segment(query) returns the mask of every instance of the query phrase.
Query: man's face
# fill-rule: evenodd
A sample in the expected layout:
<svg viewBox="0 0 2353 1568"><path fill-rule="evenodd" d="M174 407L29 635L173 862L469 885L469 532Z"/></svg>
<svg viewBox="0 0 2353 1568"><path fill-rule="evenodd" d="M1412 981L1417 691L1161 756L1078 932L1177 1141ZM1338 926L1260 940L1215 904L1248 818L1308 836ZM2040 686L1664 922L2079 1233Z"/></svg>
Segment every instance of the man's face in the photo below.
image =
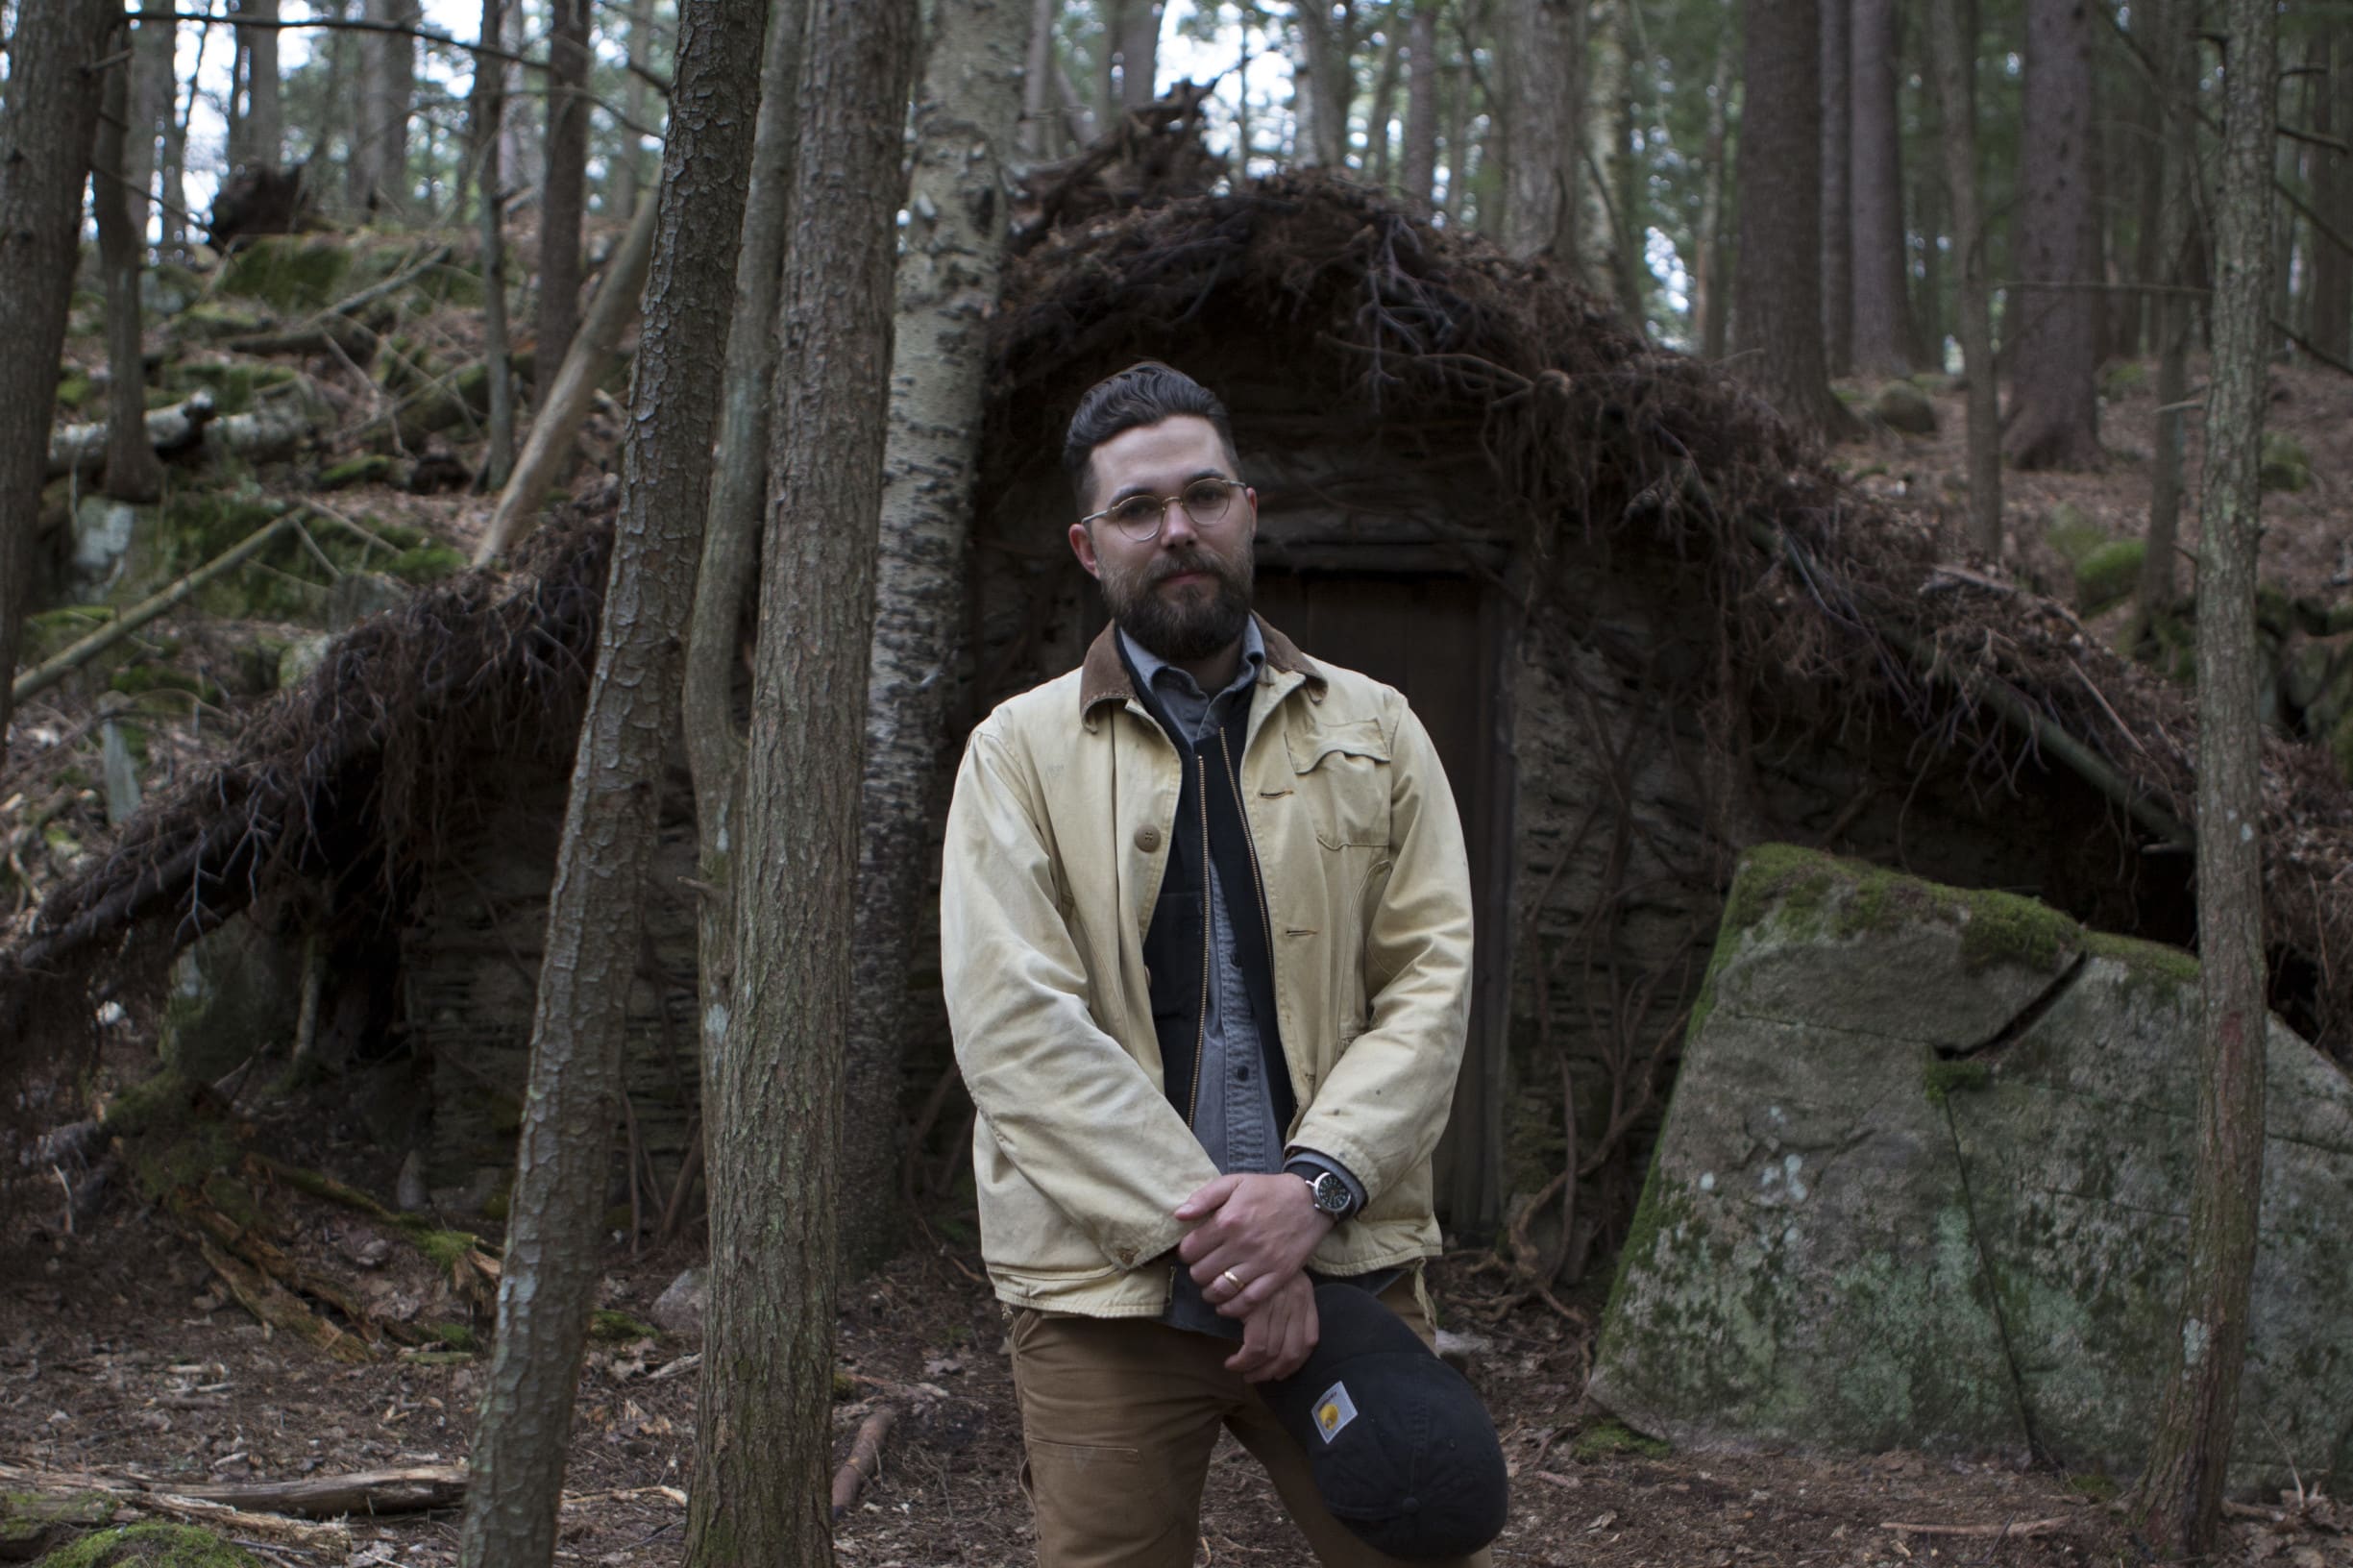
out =
<svg viewBox="0 0 2353 1568"><path fill-rule="evenodd" d="M1069 541L1083 567L1100 582L1112 616L1137 642L1162 659L1179 662L1208 658L1241 636L1251 606L1256 492L1245 487L1232 498L1222 518L1204 528L1179 503L1166 506L1160 533L1145 543L1130 539L1107 517L1070 527ZM1096 513L1135 495L1173 496L1202 478L1238 478L1214 426L1198 416L1181 415L1124 431L1093 450L1085 510Z"/></svg>

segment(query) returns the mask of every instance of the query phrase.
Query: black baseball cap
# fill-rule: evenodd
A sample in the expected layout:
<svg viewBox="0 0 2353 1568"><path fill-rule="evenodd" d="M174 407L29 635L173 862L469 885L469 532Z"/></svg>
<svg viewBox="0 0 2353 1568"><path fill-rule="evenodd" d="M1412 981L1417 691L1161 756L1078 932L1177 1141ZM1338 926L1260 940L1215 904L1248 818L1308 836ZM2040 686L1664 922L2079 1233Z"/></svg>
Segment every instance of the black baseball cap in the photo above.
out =
<svg viewBox="0 0 2353 1568"><path fill-rule="evenodd" d="M1262 1396L1307 1455L1321 1496L1330 1512L1368 1544L1392 1556L1416 1560L1468 1555L1492 1542L1506 1522L1508 1501L1505 1461L1491 1420L1466 1378L1439 1359L1398 1315L1359 1286L1332 1282L1315 1287L1320 1342L1298 1373L1258 1385Z"/></svg>

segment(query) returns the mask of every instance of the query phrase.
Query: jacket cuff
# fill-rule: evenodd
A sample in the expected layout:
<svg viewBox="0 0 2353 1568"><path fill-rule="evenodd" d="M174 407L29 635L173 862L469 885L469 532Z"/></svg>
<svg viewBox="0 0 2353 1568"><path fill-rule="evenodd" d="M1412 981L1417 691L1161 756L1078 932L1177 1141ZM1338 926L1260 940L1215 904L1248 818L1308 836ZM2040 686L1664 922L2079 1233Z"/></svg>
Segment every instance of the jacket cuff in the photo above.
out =
<svg viewBox="0 0 2353 1568"><path fill-rule="evenodd" d="M1349 1189L1351 1207L1341 1219L1352 1218L1365 1207L1369 1197L1365 1187L1348 1167L1337 1160L1311 1149L1294 1146L1287 1151L1284 1169L1289 1173L1301 1175L1311 1182L1316 1175L1326 1172L1336 1175Z"/></svg>

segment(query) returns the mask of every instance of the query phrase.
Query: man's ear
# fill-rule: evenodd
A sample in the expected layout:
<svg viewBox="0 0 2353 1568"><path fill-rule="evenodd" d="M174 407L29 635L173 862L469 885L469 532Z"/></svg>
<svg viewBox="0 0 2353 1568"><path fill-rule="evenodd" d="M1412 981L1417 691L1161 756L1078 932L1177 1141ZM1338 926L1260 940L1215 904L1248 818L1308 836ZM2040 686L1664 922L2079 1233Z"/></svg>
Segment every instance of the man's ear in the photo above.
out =
<svg viewBox="0 0 2353 1568"><path fill-rule="evenodd" d="M1100 577L1101 570L1087 525L1075 523L1068 528L1068 539L1081 567L1091 576Z"/></svg>

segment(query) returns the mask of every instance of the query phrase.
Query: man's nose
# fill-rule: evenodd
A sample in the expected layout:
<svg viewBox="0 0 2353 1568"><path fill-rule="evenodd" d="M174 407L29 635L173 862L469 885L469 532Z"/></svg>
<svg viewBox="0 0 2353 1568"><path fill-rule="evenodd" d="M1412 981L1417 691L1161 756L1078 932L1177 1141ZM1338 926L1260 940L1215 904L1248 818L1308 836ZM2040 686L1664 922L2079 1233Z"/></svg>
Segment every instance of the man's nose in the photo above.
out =
<svg viewBox="0 0 2353 1568"><path fill-rule="evenodd" d="M1158 540L1164 550L1188 547L1194 543L1198 536L1197 527L1189 512L1179 499L1164 501L1161 533Z"/></svg>

